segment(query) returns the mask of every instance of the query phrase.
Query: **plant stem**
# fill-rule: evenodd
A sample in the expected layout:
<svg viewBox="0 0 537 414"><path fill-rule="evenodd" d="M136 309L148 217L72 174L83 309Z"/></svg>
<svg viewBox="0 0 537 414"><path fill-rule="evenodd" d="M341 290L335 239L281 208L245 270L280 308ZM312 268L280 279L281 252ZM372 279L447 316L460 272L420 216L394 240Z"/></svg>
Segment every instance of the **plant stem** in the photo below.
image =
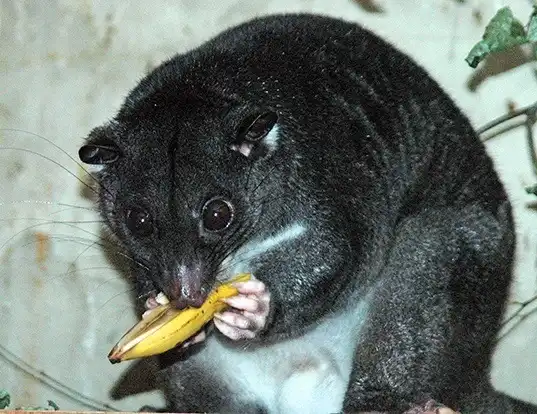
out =
<svg viewBox="0 0 537 414"><path fill-rule="evenodd" d="M507 121L515 118L522 115L528 115L533 112L533 113L537 112L537 101L533 104L528 106L512 112L497 118L491 121L483 126L477 130L478 135L481 135L487 131Z"/></svg>
<svg viewBox="0 0 537 414"><path fill-rule="evenodd" d="M537 174L537 156L535 150L535 146L533 138L533 126L537 118L537 107L534 103L533 111L528 112L525 124L526 129L526 133L527 143L530 154L530 161L532 165L534 173Z"/></svg>
<svg viewBox="0 0 537 414"><path fill-rule="evenodd" d="M487 131L505 122L522 115L527 116L524 124L526 128L526 138L529 151L530 159L534 173L537 175L537 155L535 151L535 146L533 138L533 126L537 120L537 102L533 103L533 104L508 114L502 116L486 124L477 130L478 135L482 135ZM487 141L487 138L483 138L482 141Z"/></svg>

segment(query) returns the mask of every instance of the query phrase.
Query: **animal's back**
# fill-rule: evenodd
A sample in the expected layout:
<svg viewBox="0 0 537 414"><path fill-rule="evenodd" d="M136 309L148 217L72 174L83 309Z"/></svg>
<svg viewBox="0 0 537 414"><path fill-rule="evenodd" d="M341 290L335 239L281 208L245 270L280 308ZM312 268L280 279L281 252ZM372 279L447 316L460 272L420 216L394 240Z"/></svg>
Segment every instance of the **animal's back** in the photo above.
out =
<svg viewBox="0 0 537 414"><path fill-rule="evenodd" d="M322 185L326 182L310 172L328 168L339 176L363 174L381 167L394 192L401 190L406 193L402 201L406 213L417 204L444 205L454 203L488 203L493 212L508 198L493 168L493 164L467 118L422 67L382 39L357 24L327 17L299 14L263 17L229 30L182 59L190 63L191 76L207 76L206 86L225 84L227 77L252 88L251 99L259 101L257 83L261 83L261 89L283 112L292 107L294 121L298 124L305 123L302 149L318 165L307 165L311 185ZM340 149L339 157L333 157L327 147ZM363 196L365 188L357 187L356 196ZM334 163L345 163L345 171L339 166Z"/></svg>

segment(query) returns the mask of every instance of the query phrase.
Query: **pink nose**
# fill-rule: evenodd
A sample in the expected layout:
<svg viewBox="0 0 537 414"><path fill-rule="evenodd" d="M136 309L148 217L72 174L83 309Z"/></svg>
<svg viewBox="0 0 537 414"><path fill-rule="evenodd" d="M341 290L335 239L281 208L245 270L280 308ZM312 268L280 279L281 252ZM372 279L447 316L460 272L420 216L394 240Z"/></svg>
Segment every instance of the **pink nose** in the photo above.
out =
<svg viewBox="0 0 537 414"><path fill-rule="evenodd" d="M171 292L171 299L174 306L181 309L187 306L198 307L202 305L205 299L205 295L202 293L201 284L202 275L201 268L197 266L188 267L184 265L180 265L177 269L171 285L170 294Z"/></svg>

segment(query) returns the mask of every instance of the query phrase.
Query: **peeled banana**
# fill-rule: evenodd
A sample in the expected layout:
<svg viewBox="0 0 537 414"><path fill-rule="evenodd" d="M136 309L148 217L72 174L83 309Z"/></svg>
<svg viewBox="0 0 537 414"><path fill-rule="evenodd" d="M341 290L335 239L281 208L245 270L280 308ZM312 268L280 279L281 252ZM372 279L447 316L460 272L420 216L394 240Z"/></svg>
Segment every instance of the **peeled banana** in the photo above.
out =
<svg viewBox="0 0 537 414"><path fill-rule="evenodd" d="M160 297L156 300L163 304L145 312L141 320L128 331L118 342L109 353L108 358L111 363L117 363L132 359L146 357L163 353L186 341L200 331L205 324L212 320L215 314L225 309L227 304L220 300L237 295L238 291L231 283L242 282L249 280L251 276L249 273L243 273L228 282L219 286L212 291L201 307L197 308L189 307L182 310L176 309Z"/></svg>

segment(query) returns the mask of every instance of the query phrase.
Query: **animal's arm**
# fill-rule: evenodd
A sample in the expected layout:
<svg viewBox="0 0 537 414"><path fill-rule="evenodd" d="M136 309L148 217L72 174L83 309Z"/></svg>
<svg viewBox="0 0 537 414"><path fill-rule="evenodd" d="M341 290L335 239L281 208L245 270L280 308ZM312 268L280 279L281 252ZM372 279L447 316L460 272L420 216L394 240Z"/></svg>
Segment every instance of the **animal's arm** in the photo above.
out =
<svg viewBox="0 0 537 414"><path fill-rule="evenodd" d="M298 336L322 318L328 310L334 307L336 299L344 285L344 280L337 277L344 274L348 262L343 259L348 253L344 253L345 246L339 246L335 242L329 242L320 234L321 230L311 229L311 233L284 245L279 249L259 267L255 276L262 280L266 285L271 294L269 319L259 338L280 338Z"/></svg>

